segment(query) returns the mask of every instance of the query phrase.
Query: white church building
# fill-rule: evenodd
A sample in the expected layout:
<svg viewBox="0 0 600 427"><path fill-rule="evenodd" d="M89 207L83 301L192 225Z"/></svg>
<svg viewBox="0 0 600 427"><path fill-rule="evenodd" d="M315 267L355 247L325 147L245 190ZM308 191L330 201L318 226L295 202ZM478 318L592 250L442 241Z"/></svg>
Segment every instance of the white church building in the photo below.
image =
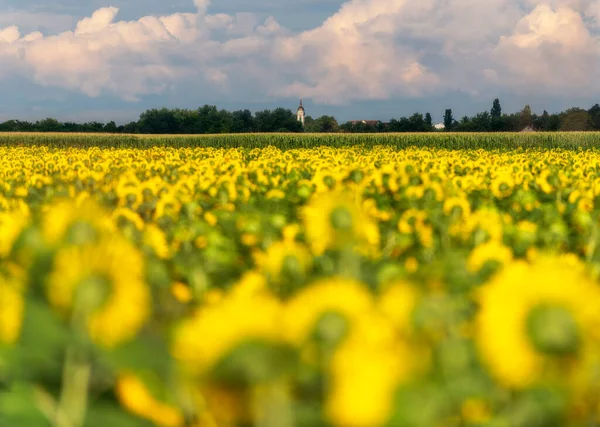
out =
<svg viewBox="0 0 600 427"><path fill-rule="evenodd" d="M305 123L305 117L306 115L305 110L302 104L302 100L300 100L300 104L297 110L297 120L301 122L302 124L303 127Z"/></svg>

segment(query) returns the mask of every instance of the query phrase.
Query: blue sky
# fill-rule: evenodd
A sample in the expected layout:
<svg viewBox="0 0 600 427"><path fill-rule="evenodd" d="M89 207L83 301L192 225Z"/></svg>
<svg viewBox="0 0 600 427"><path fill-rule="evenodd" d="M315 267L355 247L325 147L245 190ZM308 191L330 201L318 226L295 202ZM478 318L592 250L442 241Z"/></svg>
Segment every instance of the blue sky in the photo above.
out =
<svg viewBox="0 0 600 427"><path fill-rule="evenodd" d="M369 0L253 0L177 0L171 1L99 0L0 0L0 120L11 118L34 120L50 116L65 120L86 121L91 120L124 122L135 120L144 109L163 106L192 108L211 103L221 108L257 110L279 106L295 109L301 97L309 115L331 114L341 121L356 119L385 119L427 111L439 122L445 108L452 108L456 117L490 109L493 98L500 97L505 112L513 112L530 103L534 111L558 111L574 106L588 107L596 103L600 90L599 34L600 0Z"/></svg>

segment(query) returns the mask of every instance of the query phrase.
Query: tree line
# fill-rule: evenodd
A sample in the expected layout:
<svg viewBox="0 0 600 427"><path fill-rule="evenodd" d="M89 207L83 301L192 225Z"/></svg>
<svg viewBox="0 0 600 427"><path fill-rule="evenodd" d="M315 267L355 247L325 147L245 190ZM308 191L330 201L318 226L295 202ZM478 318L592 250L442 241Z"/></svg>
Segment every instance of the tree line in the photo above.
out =
<svg viewBox="0 0 600 427"><path fill-rule="evenodd" d="M34 122L10 120L0 124L0 132L75 132L98 133L167 134L198 134L268 132L313 132L317 133L336 132L361 133L372 132L427 132L442 131L465 132L513 132L529 128L540 131L577 131L600 130L600 105L596 104L588 110L580 108L572 108L560 113L549 114L546 110L540 115L533 113L529 104L520 111L510 114L503 114L499 99L495 99L490 110L479 113L471 117L465 116L456 120L451 109L446 109L444 113L443 128L435 126L430 113L419 113L386 122L378 121L352 121L341 124L332 116L325 115L315 119L307 115L303 127L292 110L283 108L253 112L247 110L227 111L212 105L205 105L197 109L149 109L142 113L138 120L119 126L113 121L108 123L92 122L85 123L63 122L50 118Z"/></svg>

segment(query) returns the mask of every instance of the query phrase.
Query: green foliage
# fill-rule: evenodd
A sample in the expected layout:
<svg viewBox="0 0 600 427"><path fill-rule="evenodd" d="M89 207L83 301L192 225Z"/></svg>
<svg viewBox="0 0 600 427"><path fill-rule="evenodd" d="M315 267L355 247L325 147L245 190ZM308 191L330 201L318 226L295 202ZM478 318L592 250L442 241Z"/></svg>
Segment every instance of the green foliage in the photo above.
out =
<svg viewBox="0 0 600 427"><path fill-rule="evenodd" d="M561 120L560 131L585 131L591 129L593 125L590 115L587 111L577 108L573 108L568 110L561 115Z"/></svg>
<svg viewBox="0 0 600 427"><path fill-rule="evenodd" d="M600 148L599 133L591 132L550 133L546 132L520 133L487 133L469 134L448 132L440 133L364 133L317 135L297 133L186 135L126 135L50 133L0 133L0 146L34 146L45 145L57 148L73 147L78 148L100 147L105 148L147 148L159 146L177 147L254 148L262 148L272 146L282 149L307 148L323 146L342 147L361 145L367 147L381 145L399 148L414 147L433 147L449 149L489 149L512 150L516 148L559 148L573 150L584 148Z"/></svg>
<svg viewBox="0 0 600 427"><path fill-rule="evenodd" d="M446 131L450 131L453 129L455 121L454 120L453 114L451 109L446 109L444 115L444 119L443 121L445 128Z"/></svg>
<svg viewBox="0 0 600 427"><path fill-rule="evenodd" d="M94 121L80 124L71 122L62 123L52 117L34 123L25 121L10 120L0 124L0 132L36 132L47 133L58 132L81 133L158 134L186 134L273 133L305 132L310 133L327 133L342 132L347 133L418 132L433 132L433 119L430 113L415 113L407 117L393 118L387 123L376 120L347 122L340 125L334 116L324 115L318 118L306 116L304 129L293 111L285 108L258 111L254 113L248 110L231 111L220 109L213 105L205 105L196 109L164 108L147 110L141 114L139 120L118 126L114 121L105 124ZM490 110L470 116L465 116L459 121L455 120L451 108L445 111L443 119L446 132L517 132L528 126L533 126L536 131L547 131L600 130L600 105L596 104L587 111L579 108L571 109L561 113L549 114L545 109L542 115L535 114L528 104L521 111L511 114L503 114L500 100L496 97Z"/></svg>

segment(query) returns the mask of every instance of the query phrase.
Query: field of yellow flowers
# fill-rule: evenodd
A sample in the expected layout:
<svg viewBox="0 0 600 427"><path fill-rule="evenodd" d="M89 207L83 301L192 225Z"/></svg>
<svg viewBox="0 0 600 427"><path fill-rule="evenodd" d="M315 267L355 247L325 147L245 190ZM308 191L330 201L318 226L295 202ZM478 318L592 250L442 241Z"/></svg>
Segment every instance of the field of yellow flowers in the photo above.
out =
<svg viewBox="0 0 600 427"><path fill-rule="evenodd" d="M507 150L366 145L293 149L180 147L117 148L25 146L0 146L0 426L102 427L106 426L217 427L242 426L271 427L314 426L367 427L487 426L491 427L596 426L600 418L600 149L573 150L518 148Z"/></svg>

